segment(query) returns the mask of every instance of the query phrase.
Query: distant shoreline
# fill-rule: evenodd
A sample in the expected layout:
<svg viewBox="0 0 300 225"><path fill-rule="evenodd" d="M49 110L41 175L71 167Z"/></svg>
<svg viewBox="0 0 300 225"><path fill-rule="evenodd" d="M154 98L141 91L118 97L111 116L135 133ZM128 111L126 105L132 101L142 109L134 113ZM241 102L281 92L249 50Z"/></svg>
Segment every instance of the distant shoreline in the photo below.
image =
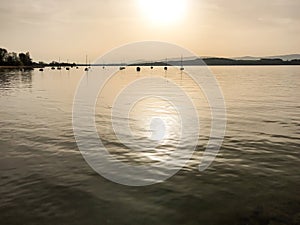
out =
<svg viewBox="0 0 300 225"><path fill-rule="evenodd" d="M151 62L145 59L130 63L130 62L127 63L115 62L103 64L88 64L86 59L86 63L77 63L61 62L59 59L59 62L53 61L51 63L47 63L40 61L35 63L31 58L29 52L23 53L8 52L5 48L0 48L0 69L13 70L32 70L35 68L41 68L52 67L53 69L63 67L63 68L68 67L67 69L74 67L104 66L117 66L121 67L128 66L192 66L283 66L283 65L287 66L300 65L300 54L295 54L285 55L270 57L262 57L260 58L248 56L239 58L209 57L194 57L168 58L168 60L157 59Z"/></svg>
<svg viewBox="0 0 300 225"><path fill-rule="evenodd" d="M226 66L234 67L251 66L251 67L262 66L300 66L300 64L291 64L293 65L287 64L282 64L274 65L276 64L271 65L267 64L265 65L259 64L253 65L255 64L247 65L243 65L239 64L235 65L231 64L226 65L224 64L216 64L212 65L204 64L202 65L183 65L186 66L205 66L214 67L221 66L219 67ZM43 68L49 68L52 66L38 67L34 67L16 66L0 66L0 70L31 70ZM133 65L110 65L108 64L104 65L90 64L91 67L101 67L103 66L108 67L112 67L125 66L130 67L139 66L143 66L145 67L150 65L143 65L139 64ZM162 65L154 65L152 66L158 67L162 67ZM179 66L177 65L172 65L168 64L167 66ZM77 67L86 67L81 65L80 65ZM64 67L66 66L62 67L60 68L66 68Z"/></svg>
<svg viewBox="0 0 300 225"><path fill-rule="evenodd" d="M89 65L83 64L67 64L63 63L59 64L36 64L29 66L16 66L0 65L0 69L9 70L32 70L36 68L41 68L52 67L56 68L60 67L64 68L69 67L76 67L103 66L107 67L114 66L126 66L130 67L135 66L190 66L300 66L300 59L288 60L285 61L281 59L271 59L249 60L239 60L224 58L206 58L202 59L200 58L196 58L198 59L179 61L180 60L175 60L167 62L157 61L159 62L144 62L128 64L121 63L103 64L87 64Z"/></svg>
<svg viewBox="0 0 300 225"><path fill-rule="evenodd" d="M226 58L206 58L202 59L200 58L196 58L198 59L180 61L178 60L169 61L168 63L164 62L160 62L148 63L150 62L143 63L139 63L129 64L132 66L172 66L170 65L177 66L229 66L271 66L296 65L300 65L300 59L291 60L289 61L285 61L281 59L262 59L264 58L257 60L238 60Z"/></svg>
<svg viewBox="0 0 300 225"><path fill-rule="evenodd" d="M1 69L29 69L38 68L40 67L28 66L0 66Z"/></svg>

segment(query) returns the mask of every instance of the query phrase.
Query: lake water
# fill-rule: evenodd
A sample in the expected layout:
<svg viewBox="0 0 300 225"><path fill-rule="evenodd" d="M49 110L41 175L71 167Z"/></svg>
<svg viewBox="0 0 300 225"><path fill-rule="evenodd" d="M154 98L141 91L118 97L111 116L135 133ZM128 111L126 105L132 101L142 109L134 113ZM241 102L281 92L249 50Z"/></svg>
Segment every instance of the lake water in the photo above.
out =
<svg viewBox="0 0 300 225"><path fill-rule="evenodd" d="M227 129L222 147L217 157L209 168L201 173L197 169L207 140L210 123L210 114L205 99L194 83L186 76L175 70L164 71L160 68L155 68L153 72L145 73L127 69L118 73L111 82L100 94L97 102L95 119L99 135L103 138L108 149L120 160L127 163L148 163L162 159L176 146L176 132L170 131L168 139L174 141L161 147L159 152L140 153L128 150L121 145L114 134L109 116L114 97L120 89L135 79L156 74L173 80L177 84L184 86L192 98L199 113L201 128L198 145L194 154L187 165L174 176L164 182L144 187L130 187L114 183L105 179L92 170L81 155L74 137L72 125L72 105L75 92L80 80L85 74L82 69L53 71L48 68L43 72L36 70L29 72L0 71L0 168L1 172L0 187L0 216L2 224L168 224L300 224L300 178L299 174L300 154L300 66L257 66L249 67L243 66L229 67L209 67L215 75L223 92L227 108ZM131 113L131 125L134 133L143 144L148 135L144 118L153 116L153 107L160 106L155 115L168 115L171 119L176 113L167 109L165 102L155 99L148 99L136 106ZM92 71L103 70L99 67L93 67ZM127 115L120 115L119 120L124 120ZM175 129L178 124L172 123L170 127Z"/></svg>

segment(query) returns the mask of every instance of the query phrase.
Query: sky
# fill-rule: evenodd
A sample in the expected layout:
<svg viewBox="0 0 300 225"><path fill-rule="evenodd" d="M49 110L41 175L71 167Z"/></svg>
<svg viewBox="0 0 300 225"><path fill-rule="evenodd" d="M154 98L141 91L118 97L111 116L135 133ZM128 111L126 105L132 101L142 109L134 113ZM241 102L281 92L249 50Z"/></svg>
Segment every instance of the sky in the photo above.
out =
<svg viewBox="0 0 300 225"><path fill-rule="evenodd" d="M263 56L300 53L300 0L172 0L106 0L88 0L84 1L76 0L0 0L0 47L17 52L30 52L32 57L36 61L50 62L59 58L63 61L78 62L84 62L87 53L91 61L114 48L132 42L150 40L164 41L184 47L201 56L235 57L240 56Z"/></svg>

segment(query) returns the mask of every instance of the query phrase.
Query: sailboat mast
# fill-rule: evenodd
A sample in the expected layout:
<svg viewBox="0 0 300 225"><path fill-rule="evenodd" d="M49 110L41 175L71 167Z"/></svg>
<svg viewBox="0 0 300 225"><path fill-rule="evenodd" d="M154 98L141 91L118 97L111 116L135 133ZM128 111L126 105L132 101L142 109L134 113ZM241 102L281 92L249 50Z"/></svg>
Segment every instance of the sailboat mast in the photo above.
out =
<svg viewBox="0 0 300 225"><path fill-rule="evenodd" d="M180 70L184 70L183 63L183 58L181 54L181 65Z"/></svg>
<svg viewBox="0 0 300 225"><path fill-rule="evenodd" d="M83 70L88 71L87 58L88 57L86 53L86 58L85 69Z"/></svg>

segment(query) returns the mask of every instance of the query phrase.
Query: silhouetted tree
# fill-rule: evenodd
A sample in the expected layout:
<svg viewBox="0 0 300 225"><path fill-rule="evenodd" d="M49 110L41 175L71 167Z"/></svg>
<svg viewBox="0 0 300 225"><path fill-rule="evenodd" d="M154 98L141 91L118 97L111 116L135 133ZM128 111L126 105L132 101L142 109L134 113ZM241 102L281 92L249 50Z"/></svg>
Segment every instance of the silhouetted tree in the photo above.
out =
<svg viewBox="0 0 300 225"><path fill-rule="evenodd" d="M3 65L6 59L8 53L6 49L0 48L0 65Z"/></svg>
<svg viewBox="0 0 300 225"><path fill-rule="evenodd" d="M32 58L31 60L30 55L28 51L26 54L22 53L19 54L19 59L22 65L27 66L31 66L32 64Z"/></svg>
<svg viewBox="0 0 300 225"><path fill-rule="evenodd" d="M49 66L59 66L59 62L53 61L50 63L49 62Z"/></svg>
<svg viewBox="0 0 300 225"><path fill-rule="evenodd" d="M18 53L12 52L10 53L8 53L8 55L6 59L6 64L9 66L17 66L21 65L21 63L17 54Z"/></svg>

